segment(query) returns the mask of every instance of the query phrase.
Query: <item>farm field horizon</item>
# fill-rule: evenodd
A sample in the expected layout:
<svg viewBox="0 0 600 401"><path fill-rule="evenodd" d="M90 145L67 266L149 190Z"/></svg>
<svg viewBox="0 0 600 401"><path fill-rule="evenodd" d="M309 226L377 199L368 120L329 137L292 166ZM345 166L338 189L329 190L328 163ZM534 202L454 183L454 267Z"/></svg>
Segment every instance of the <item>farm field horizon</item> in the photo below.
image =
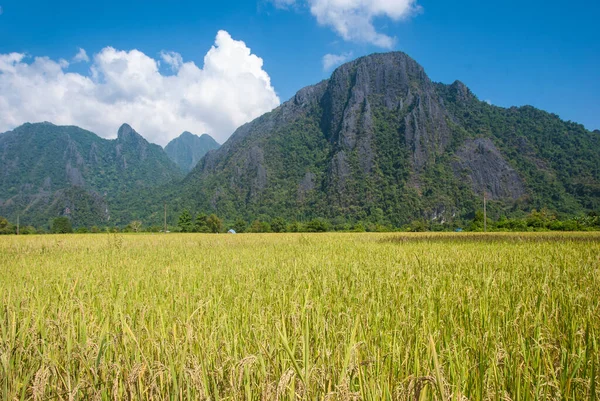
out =
<svg viewBox="0 0 600 401"><path fill-rule="evenodd" d="M223 235L201 234L96 234L5 236L0 242L0 399L65 400L148 400L159 399L226 400L524 400L555 399L592 400L600 398L600 233L550 233L391 233L251 234Z"/></svg>

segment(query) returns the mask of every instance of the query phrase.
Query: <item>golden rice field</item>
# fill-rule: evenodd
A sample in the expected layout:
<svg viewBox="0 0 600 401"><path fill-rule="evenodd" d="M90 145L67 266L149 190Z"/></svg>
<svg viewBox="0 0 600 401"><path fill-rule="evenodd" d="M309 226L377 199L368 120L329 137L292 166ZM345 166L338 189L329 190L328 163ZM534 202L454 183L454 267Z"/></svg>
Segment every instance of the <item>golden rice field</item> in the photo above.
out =
<svg viewBox="0 0 600 401"><path fill-rule="evenodd" d="M0 237L0 400L542 400L600 400L600 234L356 234L275 234L221 235L186 234L124 235L116 234Z"/></svg>

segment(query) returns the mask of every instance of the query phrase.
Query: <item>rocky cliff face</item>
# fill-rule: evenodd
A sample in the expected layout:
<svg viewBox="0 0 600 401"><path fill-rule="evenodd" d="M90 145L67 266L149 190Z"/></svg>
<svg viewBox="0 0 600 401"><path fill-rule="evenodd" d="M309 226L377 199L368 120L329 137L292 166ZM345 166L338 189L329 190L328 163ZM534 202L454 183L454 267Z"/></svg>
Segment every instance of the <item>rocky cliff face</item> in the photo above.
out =
<svg viewBox="0 0 600 401"><path fill-rule="evenodd" d="M208 134L204 134L200 136L195 135L186 131L184 132L178 137L169 142L165 148L165 151L171 160L180 167L183 172L187 173L193 169L201 158L207 153L212 150L218 149L220 145Z"/></svg>
<svg viewBox="0 0 600 401"><path fill-rule="evenodd" d="M433 83L420 65L404 53L395 52L364 57L339 67L328 80L302 90L278 108L239 128L220 149L207 155L185 180L184 196L199 200L193 207L215 210L227 217L285 216L289 218L336 217L363 219L383 214L389 223L400 224L419 218L444 221L474 213L484 191L488 193L500 213L545 206L571 213L583 210L598 200L580 198L568 182L575 168L568 171L554 162L548 151L561 144L591 141L588 147L577 148L570 156L559 150L554 156L571 160L571 165L583 170L600 151L590 132L575 124L563 122L553 115L531 108L502 109L479 101L463 83L457 81L450 85ZM595 184L599 180L597 167L591 179Z"/></svg>

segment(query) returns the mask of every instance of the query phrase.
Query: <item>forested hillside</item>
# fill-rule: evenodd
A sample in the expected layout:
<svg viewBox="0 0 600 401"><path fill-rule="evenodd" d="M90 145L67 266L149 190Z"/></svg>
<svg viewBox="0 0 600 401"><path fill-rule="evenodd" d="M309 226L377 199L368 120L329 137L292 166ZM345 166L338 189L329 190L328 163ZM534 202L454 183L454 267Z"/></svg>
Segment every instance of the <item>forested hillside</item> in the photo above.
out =
<svg viewBox="0 0 600 401"><path fill-rule="evenodd" d="M189 208L215 212L228 218L267 219L277 216L301 220L317 217L386 223L398 226L419 219L444 224L453 220L471 218L480 207L484 191L490 200L490 211L493 216L522 214L533 209L547 208L562 215L573 215L600 208L600 136L578 124L563 121L556 116L531 107L501 108L480 101L461 81L448 85L431 82L421 66L404 53L395 52L364 57L339 67L328 80L302 90L275 110L239 128L220 149L207 155L185 180L181 199Z"/></svg>
<svg viewBox="0 0 600 401"><path fill-rule="evenodd" d="M57 126L50 123L39 123L23 125L0 136L0 215L13 219L20 213L22 223L45 227L49 220L58 216L68 216L77 225L103 225L126 224L131 218L148 216L149 212L144 203L154 201L147 199L132 200L137 196L143 195L146 189L172 183L182 178L182 173L168 157L160 146L149 143L129 126L125 124L119 129L117 140L102 139L93 133L74 126Z"/></svg>

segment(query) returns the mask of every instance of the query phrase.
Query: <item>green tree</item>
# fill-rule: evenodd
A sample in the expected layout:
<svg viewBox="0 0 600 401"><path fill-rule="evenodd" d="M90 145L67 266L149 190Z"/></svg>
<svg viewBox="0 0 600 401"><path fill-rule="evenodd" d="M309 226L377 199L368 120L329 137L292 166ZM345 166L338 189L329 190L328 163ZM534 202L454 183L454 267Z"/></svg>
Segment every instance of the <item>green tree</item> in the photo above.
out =
<svg viewBox="0 0 600 401"><path fill-rule="evenodd" d="M72 224L69 218L65 217L58 217L53 220L51 226L51 232L56 234L60 234L71 233L73 232Z"/></svg>
<svg viewBox="0 0 600 401"><path fill-rule="evenodd" d="M0 217L0 234L14 234L15 232L15 227L5 218L1 216Z"/></svg>
<svg viewBox="0 0 600 401"><path fill-rule="evenodd" d="M198 213L196 217L194 228L194 232L206 233L210 232L210 229L208 225L208 216L204 213Z"/></svg>
<svg viewBox="0 0 600 401"><path fill-rule="evenodd" d="M271 232L271 227L269 223L264 221L258 220L257 218L252 224L250 228L250 231L254 233L266 233Z"/></svg>
<svg viewBox="0 0 600 401"><path fill-rule="evenodd" d="M355 232L364 232L367 230L362 222L359 222L354 225L353 230Z"/></svg>
<svg viewBox="0 0 600 401"><path fill-rule="evenodd" d="M288 232L300 232L302 228L301 224L298 221L294 220L288 224L287 229Z"/></svg>
<svg viewBox="0 0 600 401"><path fill-rule="evenodd" d="M306 228L307 232L325 232L329 230L329 223L325 220L320 218L316 218L307 223Z"/></svg>
<svg viewBox="0 0 600 401"><path fill-rule="evenodd" d="M427 231L427 224L423 219L419 219L417 220L413 220L410 224L410 231L413 232L422 232Z"/></svg>
<svg viewBox="0 0 600 401"><path fill-rule="evenodd" d="M277 217L271 221L271 230L276 233L284 232L286 229L286 223L284 219L280 217Z"/></svg>
<svg viewBox="0 0 600 401"><path fill-rule="evenodd" d="M233 227L233 229L238 233L242 233L246 231L247 225L246 221L242 219L237 219L234 224Z"/></svg>
<svg viewBox="0 0 600 401"><path fill-rule="evenodd" d="M181 214L179 217L178 222L178 226L181 232L193 232L192 216L186 208Z"/></svg>
<svg viewBox="0 0 600 401"><path fill-rule="evenodd" d="M207 223L209 230L213 233L217 233L221 231L222 229L222 221L219 217L214 214L211 214L207 219Z"/></svg>
<svg viewBox="0 0 600 401"><path fill-rule="evenodd" d="M36 234L38 233L35 227L29 225L20 229L20 233L24 235L32 234Z"/></svg>

